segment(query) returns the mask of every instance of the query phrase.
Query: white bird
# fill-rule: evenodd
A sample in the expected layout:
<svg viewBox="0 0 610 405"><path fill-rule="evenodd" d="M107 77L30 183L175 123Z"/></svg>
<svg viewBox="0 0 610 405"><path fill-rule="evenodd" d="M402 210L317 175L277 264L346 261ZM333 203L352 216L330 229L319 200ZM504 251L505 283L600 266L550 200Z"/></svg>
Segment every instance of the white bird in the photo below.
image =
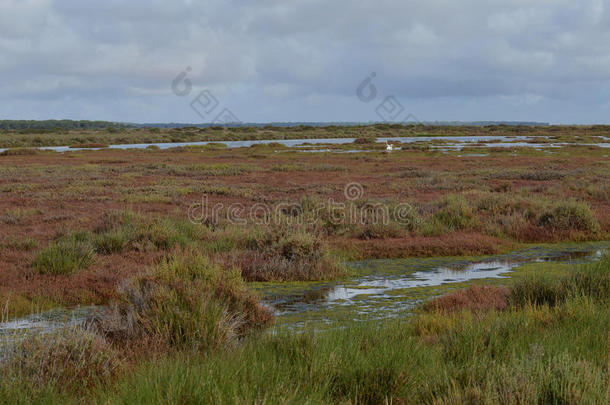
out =
<svg viewBox="0 0 610 405"><path fill-rule="evenodd" d="M393 149L393 145L388 143L387 139L386 141L386 150L388 151L392 151Z"/></svg>

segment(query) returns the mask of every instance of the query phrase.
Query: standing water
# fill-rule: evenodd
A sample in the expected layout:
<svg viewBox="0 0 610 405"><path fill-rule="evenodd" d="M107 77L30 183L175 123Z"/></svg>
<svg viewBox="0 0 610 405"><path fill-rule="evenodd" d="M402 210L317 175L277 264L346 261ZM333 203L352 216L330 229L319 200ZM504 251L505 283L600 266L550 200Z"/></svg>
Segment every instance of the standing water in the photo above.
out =
<svg viewBox="0 0 610 405"><path fill-rule="evenodd" d="M538 246L515 252L483 258L426 258L369 260L346 263L352 270L354 277L328 282L268 283L250 283L251 288L261 293L264 304L273 308L277 316L277 327L300 328L307 323L320 324L332 324L343 321L387 318L407 312L425 300L446 292L451 288L462 287L477 281L501 282L526 263L551 262L555 264L569 264L589 262L600 258L603 252L610 250L610 241L590 243L569 244L558 246ZM46 333L68 326L83 324L97 312L96 307L84 307L71 310L54 310L7 322L0 323L0 337L10 338L31 331Z"/></svg>
<svg viewBox="0 0 610 405"><path fill-rule="evenodd" d="M600 258L603 252L610 249L610 241L556 246L538 246L515 252L483 258L427 258L370 260L347 263L356 276L332 282L270 283L259 283L252 286L263 295L263 302L275 310L278 327L300 327L308 323L317 324L331 324L343 321L381 319L407 312L425 300L444 293L454 288L463 287L478 281L500 283L513 275L515 271L527 263L548 262L559 265L589 262Z"/></svg>

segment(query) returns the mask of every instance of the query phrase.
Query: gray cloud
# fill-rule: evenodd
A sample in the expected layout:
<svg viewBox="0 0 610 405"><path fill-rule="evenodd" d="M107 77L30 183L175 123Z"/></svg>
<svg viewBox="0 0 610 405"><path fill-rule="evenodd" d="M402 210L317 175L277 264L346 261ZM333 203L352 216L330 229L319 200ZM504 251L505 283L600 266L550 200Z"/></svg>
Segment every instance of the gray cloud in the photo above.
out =
<svg viewBox="0 0 610 405"><path fill-rule="evenodd" d="M610 54L610 17L606 0L505 0L422 1L286 0L132 1L85 2L78 0L0 0L0 118L60 118L196 122L202 120L189 108L189 99L174 96L169 83L188 66L192 68L189 77L196 90L207 88L244 121L333 120L362 121L375 120L374 103L362 104L355 95L356 86L374 71L380 100L393 93L410 112L425 120L535 120L557 122L606 122L609 110Z"/></svg>

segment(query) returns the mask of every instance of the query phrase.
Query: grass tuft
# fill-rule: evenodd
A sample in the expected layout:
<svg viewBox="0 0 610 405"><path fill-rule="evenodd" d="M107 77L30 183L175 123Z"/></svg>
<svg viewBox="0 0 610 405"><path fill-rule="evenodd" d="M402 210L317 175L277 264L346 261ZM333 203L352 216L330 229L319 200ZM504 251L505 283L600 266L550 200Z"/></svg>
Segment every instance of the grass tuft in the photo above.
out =
<svg viewBox="0 0 610 405"><path fill-rule="evenodd" d="M574 230L596 233L600 231L600 226L589 206L585 203L572 200L559 202L553 207L542 214L539 219L539 225L546 228L565 231Z"/></svg>
<svg viewBox="0 0 610 405"><path fill-rule="evenodd" d="M62 392L83 392L87 389L103 384L120 372L124 364L117 352L107 341L93 330L81 327L73 327L49 333L40 333L28 336L9 346L5 350L0 371L0 393L8 391L17 391L25 386L30 390L42 391L51 386ZM15 385L7 386L7 381L13 381Z"/></svg>
<svg viewBox="0 0 610 405"><path fill-rule="evenodd" d="M474 212L468 201L464 195L448 195L443 202L439 211L436 215L436 218L443 224L452 230L460 230L473 228L476 223Z"/></svg>
<svg viewBox="0 0 610 405"><path fill-rule="evenodd" d="M33 263L33 267L41 274L60 275L66 275L71 274L79 270L85 269L91 265L95 256L95 251L92 245L85 239L77 235L73 234L56 241L52 242L45 248L40 251L36 256Z"/></svg>
<svg viewBox="0 0 610 405"><path fill-rule="evenodd" d="M270 313L258 304L256 299L247 289L241 278L239 269L228 270L210 262L208 258L200 254L191 252L180 252L161 263L147 276L127 282L120 287L122 301L114 306L98 320L101 330L115 342L149 345L158 351L179 349L198 350L213 350L225 345L231 345L251 331L266 325L271 319Z"/></svg>
<svg viewBox="0 0 610 405"><path fill-rule="evenodd" d="M504 287L482 286L475 285L434 299L424 304L423 309L429 312L439 311L440 312L457 312L465 310L476 312L486 312L492 310L505 310L508 306L508 298L510 290Z"/></svg>
<svg viewBox="0 0 610 405"><path fill-rule="evenodd" d="M343 273L344 269L330 256L325 244L321 238L299 227L279 226L272 227L259 235L253 235L254 237L245 243L246 250L233 253L229 260L242 269L242 276L249 281L298 281L332 279Z"/></svg>
<svg viewBox="0 0 610 405"><path fill-rule="evenodd" d="M607 300L610 295L610 255L605 255L600 261L592 265L583 266L574 270L568 275L558 280L544 275L536 274L530 274L512 286L509 300L514 305L522 306L527 305L546 305L555 306L563 303L572 298L585 297L600 301Z"/></svg>

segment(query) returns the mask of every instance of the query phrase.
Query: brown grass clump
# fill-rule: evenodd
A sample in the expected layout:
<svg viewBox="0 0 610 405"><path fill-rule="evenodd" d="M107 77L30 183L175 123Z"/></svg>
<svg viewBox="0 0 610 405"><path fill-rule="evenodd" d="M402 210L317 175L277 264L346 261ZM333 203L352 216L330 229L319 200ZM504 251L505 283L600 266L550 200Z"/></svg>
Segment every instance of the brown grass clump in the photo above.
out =
<svg viewBox="0 0 610 405"><path fill-rule="evenodd" d="M376 138L372 137L358 137L360 138L356 138L353 142L355 144L361 144L359 145L366 144L372 144L376 142Z"/></svg>
<svg viewBox="0 0 610 405"><path fill-rule="evenodd" d="M271 255L264 252L260 252L249 250L233 256L232 260L242 268L242 273L244 278L249 281L310 281L330 279L334 278L342 273L342 270L338 264L329 258L289 258Z"/></svg>
<svg viewBox="0 0 610 405"><path fill-rule="evenodd" d="M240 268L244 279L248 281L297 281L331 279L341 274L344 269L328 254L325 244L321 238L305 231L279 227L281 228L270 230L261 237L256 239L248 249L228 255L224 260Z"/></svg>
<svg viewBox="0 0 610 405"><path fill-rule="evenodd" d="M14 378L23 383L27 383L33 386L44 386L50 383L62 390L73 392L79 392L98 384L107 382L110 378L117 375L123 367L123 361L107 340L88 327L75 327L56 331L50 334L38 334L30 336L9 347L2 362L0 374L7 378Z"/></svg>
<svg viewBox="0 0 610 405"><path fill-rule="evenodd" d="M508 298L510 294L510 290L506 287L480 286L475 285L459 291L436 298L424 304L423 309L428 312L456 312L464 310L469 310L475 312L486 312L492 310L505 310L508 306Z"/></svg>
<svg viewBox="0 0 610 405"><path fill-rule="evenodd" d="M398 224L394 223L385 224L368 224L363 226L357 233L358 238L363 240L378 239L395 238L399 238L405 236L406 234L405 230L401 228Z"/></svg>
<svg viewBox="0 0 610 405"><path fill-rule="evenodd" d="M545 228L562 231L578 230L593 233L599 232L600 226L595 216L591 210L588 204L572 200L558 202L552 209L543 213L539 219L539 225Z"/></svg>
<svg viewBox="0 0 610 405"><path fill-rule="evenodd" d="M445 256L482 255L496 254L514 248L514 244L495 237L467 232L456 232L439 236L412 236L408 238L374 239L367 240L340 238L333 238L330 242L331 246L347 252L357 259L372 258L389 258Z"/></svg>
<svg viewBox="0 0 610 405"><path fill-rule="evenodd" d="M228 270L210 262L208 258L196 253L180 252L163 262L148 275L134 280L127 281L120 287L121 301L111 306L109 311L98 318L97 323L103 333L116 343L129 342L138 346L154 348L155 351L177 349L212 350L224 345L230 345L250 332L268 324L273 319L270 311L259 304L257 298L248 290L240 275L240 270L236 268Z"/></svg>

